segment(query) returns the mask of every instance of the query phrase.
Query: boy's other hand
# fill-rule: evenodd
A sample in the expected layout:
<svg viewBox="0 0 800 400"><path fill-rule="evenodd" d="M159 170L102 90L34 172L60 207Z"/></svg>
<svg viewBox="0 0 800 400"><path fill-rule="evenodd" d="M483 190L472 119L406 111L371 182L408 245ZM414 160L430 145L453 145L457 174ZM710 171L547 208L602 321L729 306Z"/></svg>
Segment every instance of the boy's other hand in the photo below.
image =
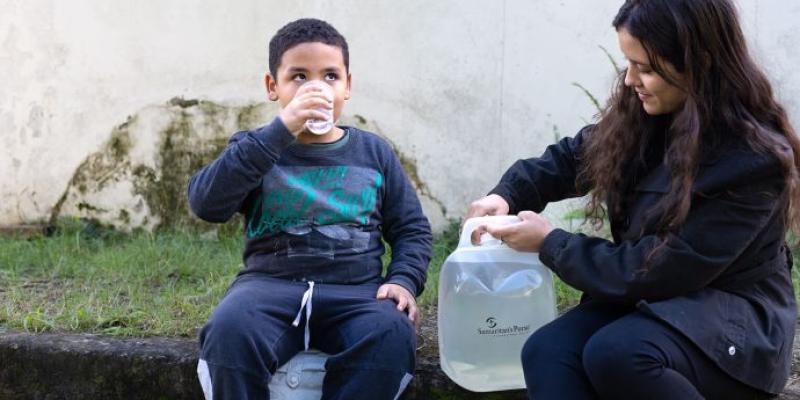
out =
<svg viewBox="0 0 800 400"><path fill-rule="evenodd" d="M324 120L330 117L319 110L323 109L333 111L333 98L329 97L325 90L314 84L305 84L299 88L290 102L282 108L279 117L290 133L296 137L305 130L305 122L310 119Z"/></svg>
<svg viewBox="0 0 800 400"><path fill-rule="evenodd" d="M397 304L397 309L400 311L404 311L407 309L409 319L416 324L417 320L417 307L415 298L407 289L402 286L397 284L388 283L380 286L378 289L376 297L378 299L393 299Z"/></svg>

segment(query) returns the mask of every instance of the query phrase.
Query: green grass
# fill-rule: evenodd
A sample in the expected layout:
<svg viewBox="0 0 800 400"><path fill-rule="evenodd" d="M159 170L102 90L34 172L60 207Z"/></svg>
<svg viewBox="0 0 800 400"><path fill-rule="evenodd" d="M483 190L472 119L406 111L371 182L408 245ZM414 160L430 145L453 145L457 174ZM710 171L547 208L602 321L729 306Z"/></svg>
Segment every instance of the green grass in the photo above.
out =
<svg viewBox="0 0 800 400"><path fill-rule="evenodd" d="M242 238L236 229L223 229L219 235L199 235L189 231L137 232L126 234L101 228L78 221L62 221L53 236L30 239L0 238L0 329L19 329L33 332L56 331L83 332L122 336L195 336L241 267ZM425 291L418 300L420 304L436 303L439 271L446 257L455 249L458 239L458 227L455 223L435 239L428 280ZM558 302L561 307L576 303L579 293L557 281Z"/></svg>
<svg viewBox="0 0 800 400"><path fill-rule="evenodd" d="M154 234L141 232L128 235L76 223L62 225L54 236L29 240L0 239L0 326L36 332L47 331L69 331L121 335L194 335L223 293L240 266L241 240L233 235L216 238L207 238L184 232Z"/></svg>

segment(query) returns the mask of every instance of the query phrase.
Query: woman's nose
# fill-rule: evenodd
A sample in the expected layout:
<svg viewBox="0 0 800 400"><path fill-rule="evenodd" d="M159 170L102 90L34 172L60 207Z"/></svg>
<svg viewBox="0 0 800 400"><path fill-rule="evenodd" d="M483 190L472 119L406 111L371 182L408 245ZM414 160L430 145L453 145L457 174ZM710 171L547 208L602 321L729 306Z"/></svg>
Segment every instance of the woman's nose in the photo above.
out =
<svg viewBox="0 0 800 400"><path fill-rule="evenodd" d="M634 75L636 75L635 71L631 68L629 67L626 71L624 80L624 84L629 87L633 87L637 86L638 82L638 77Z"/></svg>

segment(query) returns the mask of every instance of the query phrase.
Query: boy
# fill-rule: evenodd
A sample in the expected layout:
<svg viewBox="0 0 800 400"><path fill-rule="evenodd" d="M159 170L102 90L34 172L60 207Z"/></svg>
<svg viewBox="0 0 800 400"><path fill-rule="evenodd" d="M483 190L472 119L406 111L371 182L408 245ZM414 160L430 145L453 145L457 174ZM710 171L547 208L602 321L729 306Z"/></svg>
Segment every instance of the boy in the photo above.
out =
<svg viewBox="0 0 800 400"><path fill-rule="evenodd" d="M269 99L281 102L281 114L266 126L233 135L221 156L193 176L188 189L191 210L204 221L223 222L239 211L246 215L244 267L200 333L201 357L200 370L207 367L203 387L211 390L214 399L268 399L268 383L276 368L310 345L329 354L323 386L323 399L395 399L411 379L415 362L416 297L423 290L431 249L431 231L415 193L390 147L375 135L350 127L335 127L320 136L307 131L307 120L325 120L331 110L335 121L350 95L351 80L347 42L330 24L316 19L299 19L281 28L269 42L269 72L264 76ZM385 280L381 275L382 237L392 246L392 258ZM330 85L332 96L320 85Z"/></svg>

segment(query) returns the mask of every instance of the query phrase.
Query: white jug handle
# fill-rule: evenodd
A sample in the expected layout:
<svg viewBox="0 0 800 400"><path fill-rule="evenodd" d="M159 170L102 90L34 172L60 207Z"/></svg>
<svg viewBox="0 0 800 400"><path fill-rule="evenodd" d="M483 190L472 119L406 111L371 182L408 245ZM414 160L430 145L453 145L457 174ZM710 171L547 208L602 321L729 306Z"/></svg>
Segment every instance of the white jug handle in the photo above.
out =
<svg viewBox="0 0 800 400"><path fill-rule="evenodd" d="M476 217L468 219L465 221L458 245L459 248L464 247L472 247L471 238L471 233L479 226L483 224L498 224L505 225L515 223L520 221L520 218L515 215L500 215L498 216L492 216ZM493 237L487 233L487 234L482 235L481 241L484 245L488 244L485 239ZM494 240L499 243L499 237Z"/></svg>

